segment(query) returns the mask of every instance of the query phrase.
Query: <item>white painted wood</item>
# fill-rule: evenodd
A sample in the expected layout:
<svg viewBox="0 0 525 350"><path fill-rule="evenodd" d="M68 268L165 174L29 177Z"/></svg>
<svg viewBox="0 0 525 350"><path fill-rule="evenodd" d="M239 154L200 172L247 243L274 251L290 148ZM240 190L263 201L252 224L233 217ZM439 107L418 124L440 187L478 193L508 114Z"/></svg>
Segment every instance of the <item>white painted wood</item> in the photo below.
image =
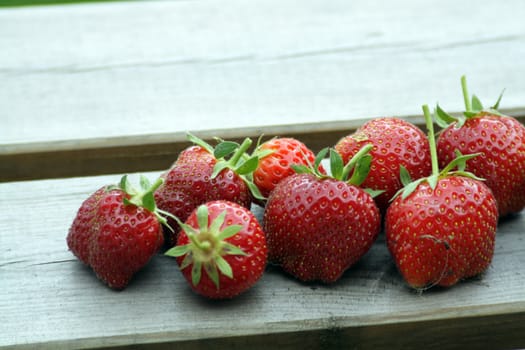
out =
<svg viewBox="0 0 525 350"><path fill-rule="evenodd" d="M157 1L0 9L0 149L17 144L100 139L182 132L188 130L229 130L233 128L331 122L387 115L419 115L421 104L439 102L450 111L461 111L462 105L459 84L460 74L467 74L472 90L488 103L493 103L502 88L507 88L501 107L510 109L522 108L525 100L523 77L525 73L525 27L522 22L525 11L525 3L519 0L499 1L493 0L473 1L436 0L423 2L411 0L381 1L268 0L264 1L220 0L216 1Z"/></svg>
<svg viewBox="0 0 525 350"><path fill-rule="evenodd" d="M432 289L420 295L408 289L399 276L381 237L359 264L345 273L341 280L331 286L299 283L275 267L270 267L256 286L245 294L231 301L215 302L207 301L191 292L172 259L158 254L123 292L115 292L106 287L68 251L65 239L68 228L80 203L92 192L101 186L119 180L118 176L96 177L4 183L0 185L0 265L0 348L31 349L69 349L171 342L182 348L199 347L205 339L216 338L213 348L227 347L221 341L263 335L255 344L248 339L242 344L257 348L267 348L268 344L289 348L313 332L325 330L335 338L344 337L346 331L356 330L355 341L367 340L367 334L375 334L372 341L388 349L413 339L430 348L445 348L459 345L482 348L488 332L506 319L518 321L490 336L494 339L514 339L514 345L525 346L523 335L525 312L525 247L523 243L524 214L499 224L495 258L487 273L480 279L465 281L449 289ZM447 339L447 325L475 334L475 338ZM402 339L388 339L385 329L409 324L407 332ZM420 323L442 320L442 328L430 328L426 334ZM275 338L284 332L304 332L293 338ZM478 319L484 324L483 331L476 330ZM151 180L158 174L148 173ZM260 217L261 210L255 209Z"/></svg>

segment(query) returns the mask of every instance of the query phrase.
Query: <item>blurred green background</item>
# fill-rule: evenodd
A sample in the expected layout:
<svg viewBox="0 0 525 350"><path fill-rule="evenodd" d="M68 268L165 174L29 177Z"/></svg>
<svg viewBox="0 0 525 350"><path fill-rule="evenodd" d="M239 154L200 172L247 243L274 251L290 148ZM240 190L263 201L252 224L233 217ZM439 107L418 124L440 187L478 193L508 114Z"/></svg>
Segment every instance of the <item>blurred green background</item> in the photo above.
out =
<svg viewBox="0 0 525 350"><path fill-rule="evenodd" d="M79 3L94 2L99 2L120 1L118 0L0 0L0 7L14 7L23 6L44 5L67 4Z"/></svg>

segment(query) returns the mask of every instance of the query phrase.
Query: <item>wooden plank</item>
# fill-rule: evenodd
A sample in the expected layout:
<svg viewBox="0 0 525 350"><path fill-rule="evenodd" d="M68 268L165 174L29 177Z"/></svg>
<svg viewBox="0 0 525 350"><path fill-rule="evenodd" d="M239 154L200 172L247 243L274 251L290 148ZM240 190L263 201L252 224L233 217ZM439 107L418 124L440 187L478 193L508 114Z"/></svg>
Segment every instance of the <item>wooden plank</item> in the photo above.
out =
<svg viewBox="0 0 525 350"><path fill-rule="evenodd" d="M0 152L0 182L50 178L59 178L117 173L135 172L167 169L177 157L180 151L189 145L185 133L178 133L85 140L79 142L65 141L45 142L21 145L8 145L4 147L4 153ZM333 147L339 139L351 133L369 119L359 119L346 121L277 126L236 128L229 130L210 130L198 132L198 136L211 142L216 137L239 142L247 136L256 141L261 135L267 138L278 136L293 137L303 142L316 153L324 147ZM523 123L525 122L525 109L504 112L515 117ZM421 116L408 116L403 118L424 129Z"/></svg>
<svg viewBox="0 0 525 350"><path fill-rule="evenodd" d="M15 179L142 170L135 167L124 168L143 145L149 145L139 159L150 170L164 168L168 157L160 148L180 141L180 135L186 131L227 134L234 130L291 130L290 125L341 125L346 130L360 120L383 115L411 116L420 114L420 104L439 102L453 113L462 110L459 82L460 74L467 74L473 91L490 104L503 88L507 88L502 106L511 111L523 111L525 97L522 82L525 71L525 28L521 23L525 3L519 0L500 1L488 0L475 3L437 0L423 3L413 0L391 2L367 1L279 0L248 2L240 0L220 0L209 3L201 1L159 1L0 9L0 122L0 159L3 181ZM47 150L67 145L72 154L52 158Z"/></svg>
<svg viewBox="0 0 525 350"><path fill-rule="evenodd" d="M522 243L525 217L522 213L499 224L494 262L482 278L463 282L450 289L432 289L420 294L408 289L399 276L385 246L384 237L380 237L371 250L357 265L346 272L340 281L332 285L308 284L299 283L275 267L269 267L257 285L245 294L233 300L220 302L207 301L191 292L172 259L159 253L123 292L112 291L97 280L91 271L78 262L67 249L65 239L68 228L79 205L89 194L101 186L118 180L117 175L68 179L0 183L0 210L3 214L0 218L0 348L27 349L66 349L153 345L157 348L237 348L252 347L256 349L277 346L284 349L300 346L307 348L420 348L422 343L429 349L464 348L517 348L525 346L525 247ZM261 217L261 208L253 207L256 214ZM147 173L152 180L159 173Z"/></svg>
<svg viewBox="0 0 525 350"><path fill-rule="evenodd" d="M143 171L160 170L167 169L177 157L179 152L189 145L186 134L181 132L153 135L127 136L79 141L66 141L42 142L34 144L14 145L5 145L0 155L0 182L33 179L67 177ZM240 141L246 137L251 137L255 142L262 134L266 139L275 136L284 136L294 137L302 141L312 149L317 151L324 147L331 146L344 135L348 134L361 124L363 120L345 122L317 123L297 125L237 128L229 130L209 130L202 132L198 132L198 136L212 143L214 137L220 137L227 140Z"/></svg>

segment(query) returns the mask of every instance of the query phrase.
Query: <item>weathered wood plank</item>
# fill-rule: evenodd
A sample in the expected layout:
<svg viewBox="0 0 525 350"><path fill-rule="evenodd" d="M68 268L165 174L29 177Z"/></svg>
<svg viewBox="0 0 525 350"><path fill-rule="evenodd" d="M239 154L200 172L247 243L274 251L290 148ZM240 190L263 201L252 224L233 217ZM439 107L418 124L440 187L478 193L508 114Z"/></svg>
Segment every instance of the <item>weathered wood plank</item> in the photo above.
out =
<svg viewBox="0 0 525 350"><path fill-rule="evenodd" d="M178 132L169 134L145 135L76 141L56 141L19 145L4 145L4 153L0 152L0 182L50 178L56 178L158 170L167 169L177 157L180 152L189 145L185 133ZM277 126L237 128L229 130L210 130L198 132L198 136L212 142L214 137L240 142L246 137L256 140L262 135L267 139L276 136L294 137L303 142L316 153L324 147L333 147L339 139L351 133L369 119L357 119L346 121ZM504 112L515 117L523 123L525 122L525 109ZM403 118L424 129L421 116L409 116Z"/></svg>
<svg viewBox="0 0 525 350"><path fill-rule="evenodd" d="M409 290L399 276L385 246L384 238L380 238L366 256L334 285L302 284L284 274L276 267L269 267L257 286L232 301L210 302L192 293L171 258L158 254L122 293L111 291L96 279L91 271L78 262L67 249L65 239L68 228L79 205L88 195L102 185L119 180L117 176L96 177L4 183L0 184L0 233L0 348L30 349L34 348L51 349L111 347L151 344L163 349L175 344L181 348L236 348L241 347L266 348L271 345L287 348L296 346L333 348L355 346L365 348L414 348L416 344L423 344L430 349L468 347L516 348L525 346L525 293L525 246L523 242L525 215L518 215L499 224L495 259L483 278L466 281L450 289L432 289L420 295ZM256 206L255 211L260 215L262 210ZM152 179L158 174L148 173Z"/></svg>
<svg viewBox="0 0 525 350"><path fill-rule="evenodd" d="M473 90L491 104L503 87L507 89L501 106L510 110L523 110L525 98L522 78L525 72L525 27L521 25L525 4L520 0L468 2L434 0L423 4L413 0L387 2L371 1L276 0L264 1L221 0L209 3L204 1L157 1L7 9L0 9L0 155L4 180L50 176L84 175L99 172L140 170L127 161L138 153L134 145L145 149L139 162L154 156L144 167L151 170L165 167L166 157L160 148L167 142L169 147L184 131L229 133L233 130L289 130L291 125L339 123L346 129L357 120L385 115L419 116L421 104L439 102L453 113L462 110L459 82L460 74L467 74ZM49 158L48 149L66 145L74 154ZM40 159L46 159L47 170L36 176L44 166L30 167ZM76 159L76 172L63 170ZM100 150L93 154L93 141L97 141ZM104 162L113 155L115 161Z"/></svg>

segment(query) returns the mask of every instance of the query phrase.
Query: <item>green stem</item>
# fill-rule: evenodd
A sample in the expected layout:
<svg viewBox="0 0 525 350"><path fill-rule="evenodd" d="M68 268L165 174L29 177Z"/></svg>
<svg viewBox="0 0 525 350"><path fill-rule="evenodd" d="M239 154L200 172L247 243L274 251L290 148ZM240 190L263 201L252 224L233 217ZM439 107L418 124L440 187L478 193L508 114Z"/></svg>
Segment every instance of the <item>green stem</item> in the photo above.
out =
<svg viewBox="0 0 525 350"><path fill-rule="evenodd" d="M189 141L201 147L207 151L208 153L213 154L214 150L212 146L203 140L195 136L188 132L186 136Z"/></svg>
<svg viewBox="0 0 525 350"><path fill-rule="evenodd" d="M152 185L148 192L154 192L162 185L163 181L163 179L159 177Z"/></svg>
<svg viewBox="0 0 525 350"><path fill-rule="evenodd" d="M200 250L203 251L204 249L204 247L202 243L195 235L190 233L186 233L187 237L188 237L192 244Z"/></svg>
<svg viewBox="0 0 525 350"><path fill-rule="evenodd" d="M239 147L230 160L229 163L233 165L233 166L237 165L237 164L240 159L246 152L251 145L252 144L252 140L248 138L247 137Z"/></svg>
<svg viewBox="0 0 525 350"><path fill-rule="evenodd" d="M129 202L136 206L145 208L153 212L157 209L155 205L150 203L145 202L144 199L147 196L152 196L156 189L158 189L163 182L163 179L159 177L150 187L142 191L135 190L131 185L126 184L126 179L124 176L121 182L121 189L125 192L131 195Z"/></svg>
<svg viewBox="0 0 525 350"><path fill-rule="evenodd" d="M422 107L425 118L427 130L428 130L428 137L431 155L432 175L439 175L439 167L437 153L437 149L434 130L432 117L429 109L428 105L423 105Z"/></svg>
<svg viewBox="0 0 525 350"><path fill-rule="evenodd" d="M342 176L342 181L346 181L348 177L350 172L355 166L358 161L373 148L373 144L367 144L361 148L350 160L344 167L343 169Z"/></svg>
<svg viewBox="0 0 525 350"><path fill-rule="evenodd" d="M466 112L470 112L472 111L472 107L469 95L467 86L466 77L464 74L461 78L461 82L462 90Z"/></svg>

